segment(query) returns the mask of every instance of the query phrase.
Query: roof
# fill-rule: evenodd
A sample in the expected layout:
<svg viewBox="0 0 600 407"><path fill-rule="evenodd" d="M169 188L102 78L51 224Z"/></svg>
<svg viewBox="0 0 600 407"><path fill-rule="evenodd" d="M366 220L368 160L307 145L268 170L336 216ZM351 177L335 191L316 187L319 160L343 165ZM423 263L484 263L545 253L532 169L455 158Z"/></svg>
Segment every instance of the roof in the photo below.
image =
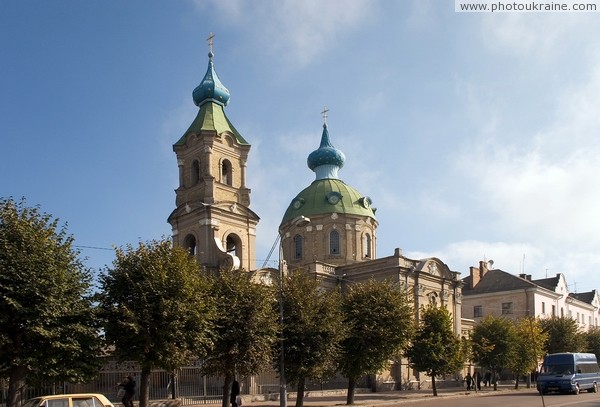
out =
<svg viewBox="0 0 600 407"><path fill-rule="evenodd" d="M352 187L337 179L319 179L314 181L311 185L303 190L292 200L285 213L281 223L283 224L299 216L305 216L309 218L312 216L334 213L369 217L375 219L375 209L370 206L371 200Z"/></svg>
<svg viewBox="0 0 600 407"><path fill-rule="evenodd" d="M223 106L220 104L212 102L208 102L201 105L198 114L188 129L180 139L174 144L176 146L185 144L189 134L199 134L203 131L213 131L220 135L224 132L229 132L233 134L239 144L249 144L235 128L225 114Z"/></svg>
<svg viewBox="0 0 600 407"><path fill-rule="evenodd" d="M593 304L592 303L596 295L596 290L593 290L589 292L577 293L571 293L568 295L579 301L584 302L589 304Z"/></svg>
<svg viewBox="0 0 600 407"><path fill-rule="evenodd" d="M559 280L559 275L556 275L558 276L548 278L540 279L533 280L534 283L542 287L550 290L555 291L557 286L558 286Z"/></svg>
<svg viewBox="0 0 600 407"><path fill-rule="evenodd" d="M488 271L474 288L471 288L471 276L468 276L463 279L464 285L462 289L463 295L469 295L482 294L522 289L533 288L537 286L536 284L528 280L501 270L499 269L494 269Z"/></svg>

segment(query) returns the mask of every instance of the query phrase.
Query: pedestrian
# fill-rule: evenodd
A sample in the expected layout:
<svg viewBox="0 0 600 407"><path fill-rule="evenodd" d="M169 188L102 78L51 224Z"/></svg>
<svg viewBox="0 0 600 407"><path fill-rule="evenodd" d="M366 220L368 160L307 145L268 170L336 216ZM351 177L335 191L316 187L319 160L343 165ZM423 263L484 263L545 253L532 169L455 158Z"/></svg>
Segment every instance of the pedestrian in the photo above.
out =
<svg viewBox="0 0 600 407"><path fill-rule="evenodd" d="M490 385L491 385L491 372L487 371L486 372L484 378L484 386L487 387Z"/></svg>
<svg viewBox="0 0 600 407"><path fill-rule="evenodd" d="M240 394L240 386L238 381L234 378L231 389L230 400L231 406L234 407L241 407L239 406L238 405L238 397Z"/></svg>
<svg viewBox="0 0 600 407"><path fill-rule="evenodd" d="M468 372L465 378L466 386L467 391L470 391L472 386L473 379L469 372Z"/></svg>
<svg viewBox="0 0 600 407"><path fill-rule="evenodd" d="M482 376L481 376L480 372L476 370L473 375L474 385L475 389L480 391L481 389Z"/></svg>
<svg viewBox="0 0 600 407"><path fill-rule="evenodd" d="M133 399L135 392L135 387L136 383L132 376L128 375L119 385L124 392L121 400L124 407L133 407Z"/></svg>

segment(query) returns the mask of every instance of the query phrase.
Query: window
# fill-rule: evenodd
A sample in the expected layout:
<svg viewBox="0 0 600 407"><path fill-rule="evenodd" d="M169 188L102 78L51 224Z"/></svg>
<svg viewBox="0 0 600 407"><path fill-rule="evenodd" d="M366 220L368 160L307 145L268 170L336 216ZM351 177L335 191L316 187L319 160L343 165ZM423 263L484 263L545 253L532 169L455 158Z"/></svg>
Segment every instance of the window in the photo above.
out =
<svg viewBox="0 0 600 407"><path fill-rule="evenodd" d="M189 253L192 256L196 254L196 251L197 245L195 236L190 234L185 237L184 242L184 246L185 248Z"/></svg>
<svg viewBox="0 0 600 407"><path fill-rule="evenodd" d="M371 258L371 238L370 234L366 233L363 237L363 256L366 258Z"/></svg>
<svg viewBox="0 0 600 407"><path fill-rule="evenodd" d="M194 160L192 164L191 184L193 186L198 184L200 180L200 165L198 160Z"/></svg>
<svg viewBox="0 0 600 407"><path fill-rule="evenodd" d="M303 241L302 236L298 235L296 235L293 240L294 240L294 258L297 260L302 259L302 255L303 255L302 251Z"/></svg>
<svg viewBox="0 0 600 407"><path fill-rule="evenodd" d="M541 305L541 313L544 314L546 313L546 309L545 302L542 302Z"/></svg>
<svg viewBox="0 0 600 407"><path fill-rule="evenodd" d="M339 232L335 230L334 230L330 232L329 237L329 254L334 255L339 255L340 253L340 241Z"/></svg>
<svg viewBox="0 0 600 407"><path fill-rule="evenodd" d="M552 305L552 316L556 316L556 305Z"/></svg>
<svg viewBox="0 0 600 407"><path fill-rule="evenodd" d="M476 305L478 306L474 306L473 313L475 318L479 317L483 317L483 309L482 305Z"/></svg>
<svg viewBox="0 0 600 407"><path fill-rule="evenodd" d="M232 166L230 161L228 160L223 160L222 163L222 167L221 169L222 173L221 182L231 186L232 184Z"/></svg>
<svg viewBox="0 0 600 407"><path fill-rule="evenodd" d="M507 303L502 303L502 313L503 315L512 314L513 312L513 303L511 302L505 302Z"/></svg>
<svg viewBox="0 0 600 407"><path fill-rule="evenodd" d="M240 260L240 267L244 266L243 262L242 241L238 235L232 233L227 236L225 242L225 248L227 253L232 255L236 257Z"/></svg>

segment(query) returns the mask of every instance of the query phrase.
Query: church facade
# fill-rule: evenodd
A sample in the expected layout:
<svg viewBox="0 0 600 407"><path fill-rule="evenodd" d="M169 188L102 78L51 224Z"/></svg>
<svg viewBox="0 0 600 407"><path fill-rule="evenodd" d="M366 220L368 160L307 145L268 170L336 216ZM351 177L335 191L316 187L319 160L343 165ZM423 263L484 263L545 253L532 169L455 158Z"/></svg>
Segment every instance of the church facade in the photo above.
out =
<svg viewBox="0 0 600 407"><path fill-rule="evenodd" d="M315 144L319 146L307 157L308 168L315 172L315 180L292 197L287 208L283 208L279 232L284 271L299 269L316 277L325 289L346 286L371 279L392 280L409 293L418 320L421 307L433 303L447 307L453 318L455 335L461 335L462 282L458 272L453 271L439 258L411 259L404 256L398 247L391 256L377 257L377 229L379 225L373 200L338 178L346 159L344 153L333 146L326 121L325 109L320 142L316 133ZM198 107L198 114L182 137L173 145L179 172L179 185L176 191L176 207L169 217L174 244L186 248L205 270L240 269L250 272L257 281L271 281L280 271L270 268L257 268L253 261L256 257L256 227L260 218L250 207L251 174L246 174L246 163L250 157L250 146L227 117L225 111L230 95L217 76L211 44L207 71L200 84L193 90L193 101ZM426 386L428 377L408 369L406 361L401 361L376 378L379 388L398 389L408 387L409 383Z"/></svg>

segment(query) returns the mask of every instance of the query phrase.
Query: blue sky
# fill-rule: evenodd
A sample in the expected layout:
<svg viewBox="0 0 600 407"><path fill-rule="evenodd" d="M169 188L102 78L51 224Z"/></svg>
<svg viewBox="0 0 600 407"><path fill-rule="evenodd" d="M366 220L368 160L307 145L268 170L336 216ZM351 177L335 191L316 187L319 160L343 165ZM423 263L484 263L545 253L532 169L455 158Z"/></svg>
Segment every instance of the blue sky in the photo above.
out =
<svg viewBox="0 0 600 407"><path fill-rule="evenodd" d="M372 198L380 224L377 237L378 257L390 256L397 246L410 258L436 256L464 276L477 261L493 259L496 267L515 274L524 271L537 279L563 272L573 292L600 288L600 50L598 13L455 13L453 1L314 0L128 1L0 1L0 196L22 197L67 223L89 266L97 270L112 262L112 247L171 235L166 218L174 208L178 173L173 147L198 112L190 94L206 73L209 32L214 32L215 69L232 94L226 115L251 144L247 183L252 190L251 207L259 216L257 265L261 266L276 236L279 222L291 198L315 179L305 160L320 142L323 106L329 107L328 125L332 141L348 158L339 178Z"/></svg>

